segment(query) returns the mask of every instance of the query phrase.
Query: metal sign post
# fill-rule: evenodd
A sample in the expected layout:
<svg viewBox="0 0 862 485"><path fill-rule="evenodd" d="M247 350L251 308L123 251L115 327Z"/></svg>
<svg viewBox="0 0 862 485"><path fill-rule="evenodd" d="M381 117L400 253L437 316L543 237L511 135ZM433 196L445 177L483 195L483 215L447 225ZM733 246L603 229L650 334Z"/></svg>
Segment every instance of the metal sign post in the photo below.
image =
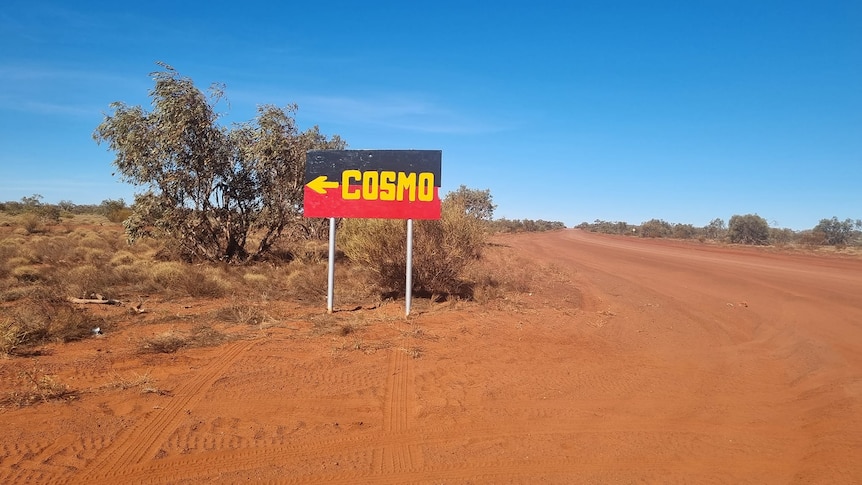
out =
<svg viewBox="0 0 862 485"><path fill-rule="evenodd" d="M330 217L329 245L328 264L328 280L327 303L327 313L333 313L334 295L334 279L335 257L335 241L336 225L334 217Z"/></svg>
<svg viewBox="0 0 862 485"><path fill-rule="evenodd" d="M406 274L405 297L405 316L409 316L411 308L412 296L412 266L413 244L413 219L407 219L406 266Z"/></svg>

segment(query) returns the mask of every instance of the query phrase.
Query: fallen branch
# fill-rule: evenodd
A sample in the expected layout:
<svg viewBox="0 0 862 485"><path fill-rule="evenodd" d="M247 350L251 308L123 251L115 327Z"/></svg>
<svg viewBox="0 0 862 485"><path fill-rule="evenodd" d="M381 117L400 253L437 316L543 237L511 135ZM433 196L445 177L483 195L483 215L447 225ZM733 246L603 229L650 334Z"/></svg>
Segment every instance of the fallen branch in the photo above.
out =
<svg viewBox="0 0 862 485"><path fill-rule="evenodd" d="M122 301L111 299L89 299L73 298L69 298L70 302L78 304L99 304L118 305L122 305Z"/></svg>

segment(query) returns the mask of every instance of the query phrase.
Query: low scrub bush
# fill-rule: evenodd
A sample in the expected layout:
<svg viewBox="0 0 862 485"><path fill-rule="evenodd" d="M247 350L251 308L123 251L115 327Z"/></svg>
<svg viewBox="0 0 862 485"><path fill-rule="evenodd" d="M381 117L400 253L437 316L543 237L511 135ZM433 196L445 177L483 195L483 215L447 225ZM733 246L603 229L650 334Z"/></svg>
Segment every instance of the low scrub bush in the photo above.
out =
<svg viewBox="0 0 862 485"><path fill-rule="evenodd" d="M220 345L228 339L225 335L209 326L201 325L193 328L188 335L170 331L145 339L139 344L139 353L174 353L185 347L207 347Z"/></svg>
<svg viewBox="0 0 862 485"><path fill-rule="evenodd" d="M464 279L466 269L479 258L487 235L487 227L483 221L469 214L457 202L443 203L442 219L416 221L414 227L413 268L413 289L434 296L452 295L469 297L471 284ZM385 294L402 294L406 277L406 225L405 221L370 219L348 219L343 222L339 245L351 262L360 265L368 271L379 291Z"/></svg>
<svg viewBox="0 0 862 485"><path fill-rule="evenodd" d="M319 300L325 298L327 294L328 280L327 263L309 264L296 263L291 265L292 270L287 277L286 281L288 294L293 297L298 299L313 300Z"/></svg>
<svg viewBox="0 0 862 485"><path fill-rule="evenodd" d="M31 299L23 301L13 308L4 310L4 314L0 314L0 352L10 354L31 347L53 341L60 342L68 342L82 339L90 335L94 327L102 325L99 321L92 320L85 312L74 307L69 303L62 300L40 300Z"/></svg>
<svg viewBox="0 0 862 485"><path fill-rule="evenodd" d="M174 353L188 344L187 337L173 332L166 332L161 334L145 339L140 343L139 350L142 353Z"/></svg>
<svg viewBox="0 0 862 485"><path fill-rule="evenodd" d="M154 283L162 289L194 297L208 297L215 298L223 296L232 288L223 271L217 268L192 266L178 262L161 262L154 265L150 271L150 275Z"/></svg>

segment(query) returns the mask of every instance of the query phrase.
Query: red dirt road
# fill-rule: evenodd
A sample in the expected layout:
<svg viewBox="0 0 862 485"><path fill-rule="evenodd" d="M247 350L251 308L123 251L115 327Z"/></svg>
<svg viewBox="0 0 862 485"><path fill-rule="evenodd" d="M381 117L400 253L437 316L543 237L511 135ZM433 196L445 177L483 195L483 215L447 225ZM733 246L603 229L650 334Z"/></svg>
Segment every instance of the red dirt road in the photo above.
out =
<svg viewBox="0 0 862 485"><path fill-rule="evenodd" d="M129 343L158 330L131 323L104 338L55 347L38 364L82 392L77 400L1 410L0 483L230 483L250 481L301 483L862 483L862 260L605 236L569 230L554 233L500 237L491 252L517 276L529 268L539 272L528 291L487 303L413 304L418 313L405 324L402 301L372 310L344 311L325 317L316 309L270 304L270 311L281 316L277 324L244 332L241 338L215 348L184 350L172 355L140 356ZM145 374L159 393L110 384ZM23 359L0 360L0 377L9 378ZM320 332L323 325L351 324L352 333ZM165 301L153 311L173 316L180 304Z"/></svg>

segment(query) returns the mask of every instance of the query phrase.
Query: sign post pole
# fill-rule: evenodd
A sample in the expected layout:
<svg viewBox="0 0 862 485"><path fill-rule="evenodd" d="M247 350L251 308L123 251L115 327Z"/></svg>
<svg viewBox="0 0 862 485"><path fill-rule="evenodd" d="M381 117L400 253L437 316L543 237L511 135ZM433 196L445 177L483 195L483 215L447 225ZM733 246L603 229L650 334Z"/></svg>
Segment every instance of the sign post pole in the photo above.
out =
<svg viewBox="0 0 862 485"><path fill-rule="evenodd" d="M328 272L327 310L327 313L333 313L334 291L334 279L335 257L335 240L336 226L334 217L330 217L329 238Z"/></svg>
<svg viewBox="0 0 862 485"><path fill-rule="evenodd" d="M413 243L413 219L407 219L407 223L406 274L405 297L405 317L409 316L411 308L412 296L412 265Z"/></svg>

